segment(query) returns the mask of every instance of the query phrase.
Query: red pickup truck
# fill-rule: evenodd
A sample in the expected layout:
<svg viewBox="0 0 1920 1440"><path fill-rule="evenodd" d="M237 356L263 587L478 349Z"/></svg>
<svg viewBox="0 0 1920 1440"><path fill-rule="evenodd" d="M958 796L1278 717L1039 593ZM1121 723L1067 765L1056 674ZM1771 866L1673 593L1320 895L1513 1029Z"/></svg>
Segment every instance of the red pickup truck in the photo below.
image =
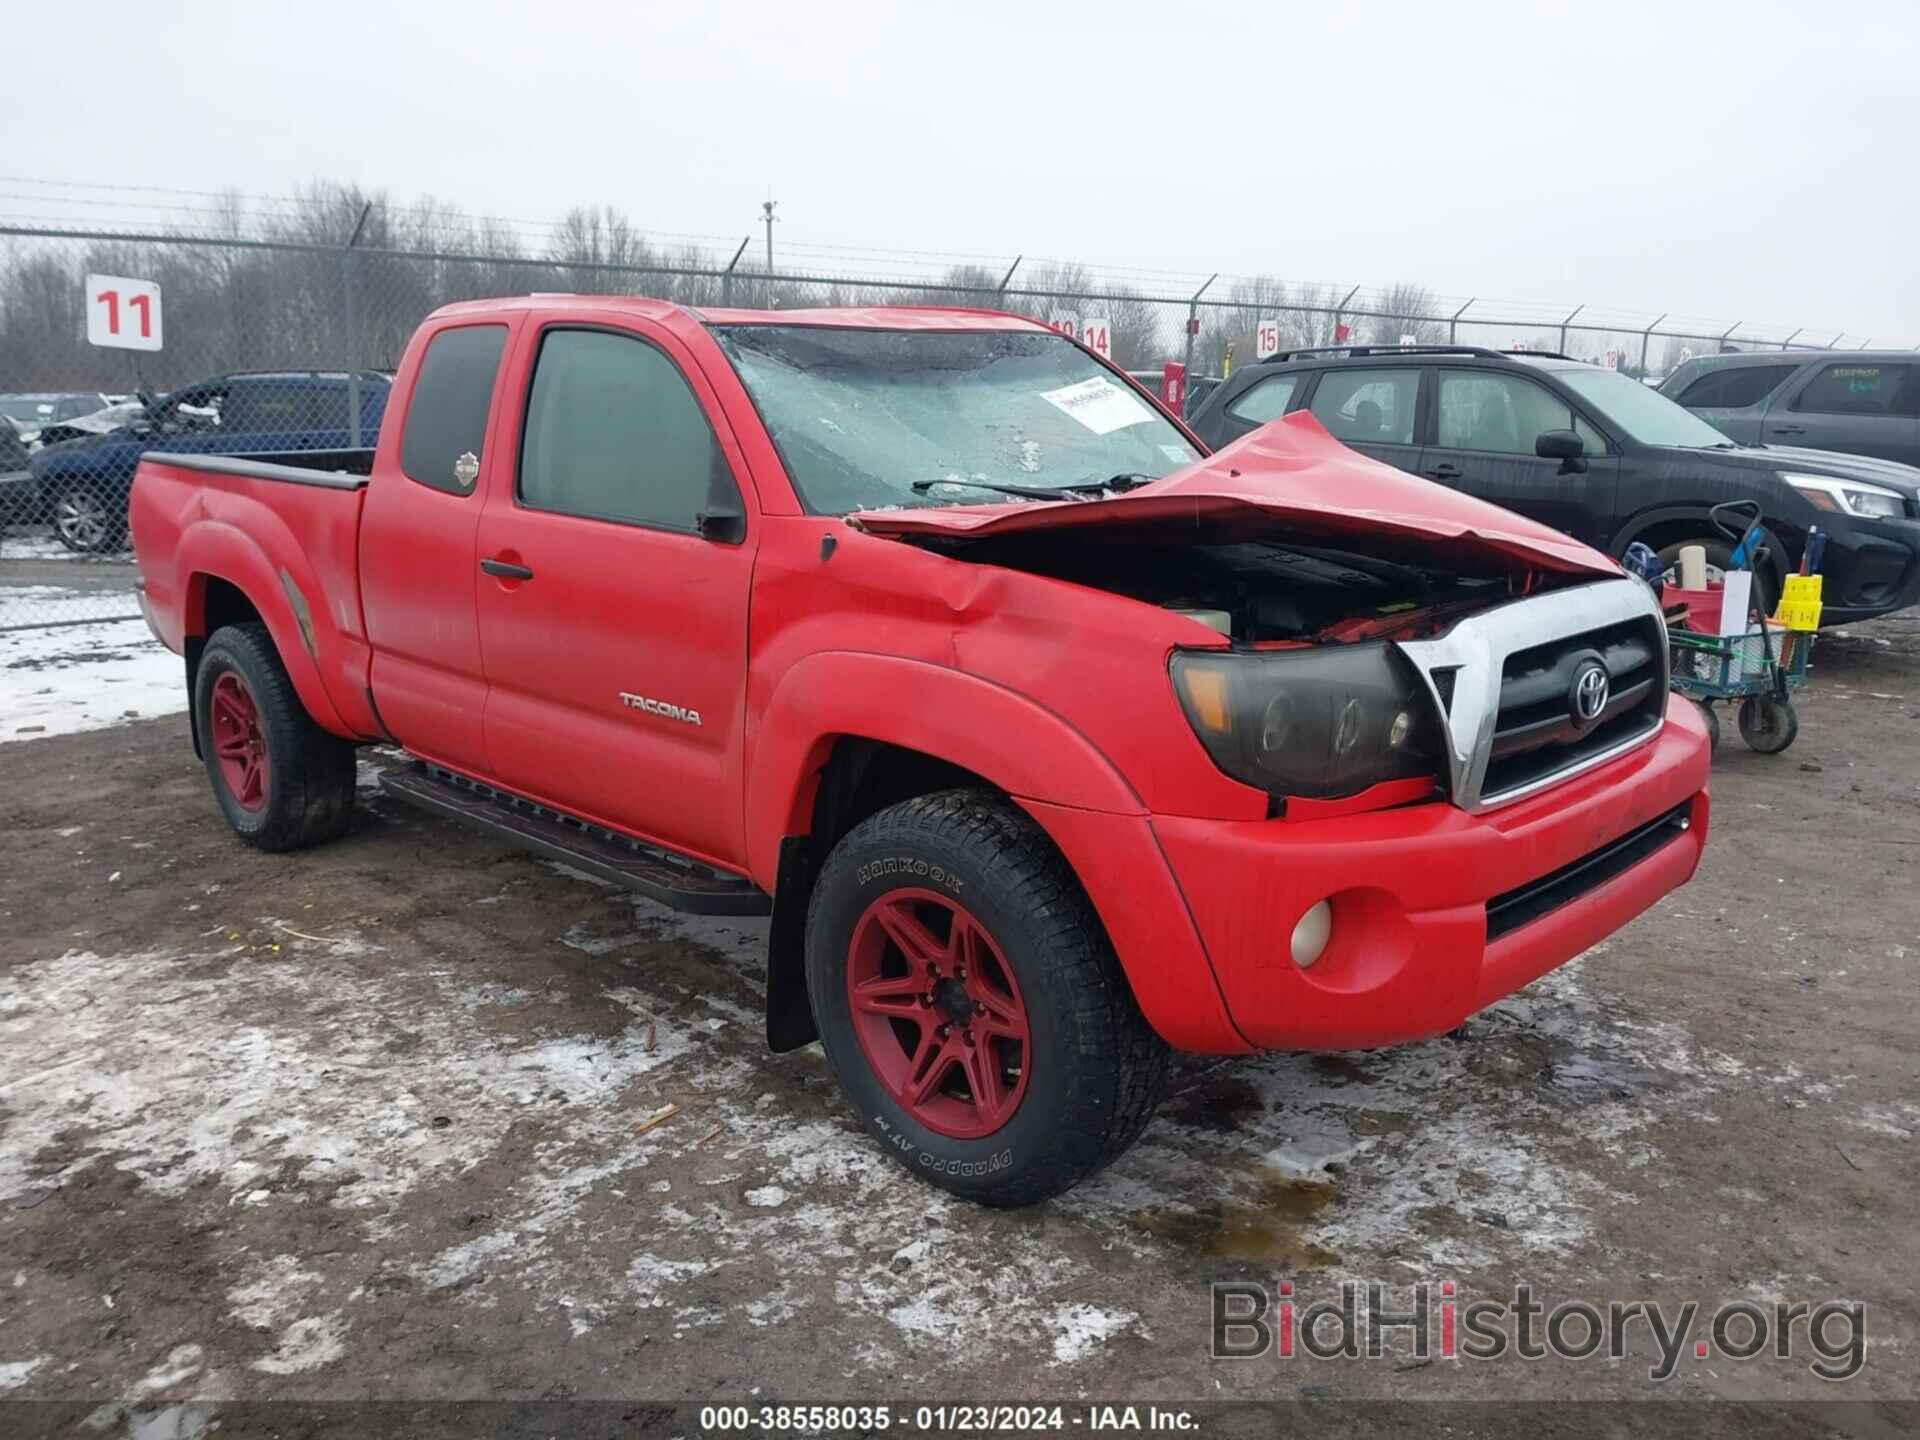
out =
<svg viewBox="0 0 1920 1440"><path fill-rule="evenodd" d="M398 745L414 763L386 772L389 791L690 911L771 914L766 1025L776 1051L820 1039L846 1094L883 1147L932 1182L989 1204L1024 1204L1059 1193L1121 1154L1150 1118L1172 1051L1378 1047L1442 1031L1590 946L1691 876L1706 836L1708 744L1690 705L1669 705L1664 623L1648 588L1569 537L1354 454L1304 416L1287 417L1212 455L1120 370L1028 319L950 310L699 311L644 299L539 296L449 305L423 323L400 365L377 451L276 461L149 454L140 465L130 516L151 626L185 661L195 741L226 819L251 844L281 851L340 836L349 826L356 744Z"/></svg>

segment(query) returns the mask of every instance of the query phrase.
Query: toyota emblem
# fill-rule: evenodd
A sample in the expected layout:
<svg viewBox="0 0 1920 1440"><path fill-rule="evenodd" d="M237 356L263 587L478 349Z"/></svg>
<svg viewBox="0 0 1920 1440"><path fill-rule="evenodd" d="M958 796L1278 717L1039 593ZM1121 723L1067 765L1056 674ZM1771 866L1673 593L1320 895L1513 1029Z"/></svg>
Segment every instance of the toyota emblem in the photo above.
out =
<svg viewBox="0 0 1920 1440"><path fill-rule="evenodd" d="M1577 726L1588 725L1597 720L1606 708L1610 693L1610 679L1604 665L1591 661L1579 668L1572 685L1570 699L1570 714Z"/></svg>

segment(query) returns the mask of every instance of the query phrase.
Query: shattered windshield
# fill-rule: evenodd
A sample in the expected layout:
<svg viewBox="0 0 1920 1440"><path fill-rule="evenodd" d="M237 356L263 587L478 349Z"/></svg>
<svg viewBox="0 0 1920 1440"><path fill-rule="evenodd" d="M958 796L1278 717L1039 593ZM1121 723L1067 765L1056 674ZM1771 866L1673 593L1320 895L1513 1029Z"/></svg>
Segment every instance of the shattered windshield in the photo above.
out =
<svg viewBox="0 0 1920 1440"><path fill-rule="evenodd" d="M807 508L814 514L843 514L859 509L995 502L994 485L1061 493L1122 477L1158 478L1199 458L1195 449L1163 414L1065 338L1037 331L887 331L808 326L714 326L712 332L748 390Z"/></svg>

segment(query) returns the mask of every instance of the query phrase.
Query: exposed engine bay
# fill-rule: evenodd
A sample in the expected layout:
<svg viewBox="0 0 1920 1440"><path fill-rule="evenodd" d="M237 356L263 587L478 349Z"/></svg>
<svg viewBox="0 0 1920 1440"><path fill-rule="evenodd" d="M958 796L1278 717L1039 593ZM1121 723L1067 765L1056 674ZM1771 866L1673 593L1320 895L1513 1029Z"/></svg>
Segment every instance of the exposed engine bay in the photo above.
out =
<svg viewBox="0 0 1920 1440"><path fill-rule="evenodd" d="M1390 536L1369 537L1366 550L1261 537L1167 542L1162 526L1151 540L1136 531L1112 535L1028 533L958 542L922 540L923 544L968 561L993 564L1099 589L1184 613L1245 645L1289 641L1339 642L1381 638L1416 638L1436 633L1461 615L1578 577L1544 574L1495 554L1436 558L1435 549Z"/></svg>

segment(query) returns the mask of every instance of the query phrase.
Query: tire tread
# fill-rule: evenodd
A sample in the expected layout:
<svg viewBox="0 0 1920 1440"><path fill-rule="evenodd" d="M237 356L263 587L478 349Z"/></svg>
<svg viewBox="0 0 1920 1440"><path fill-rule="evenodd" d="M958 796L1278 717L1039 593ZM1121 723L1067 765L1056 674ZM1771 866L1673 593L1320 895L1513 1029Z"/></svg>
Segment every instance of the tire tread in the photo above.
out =
<svg viewBox="0 0 1920 1440"><path fill-rule="evenodd" d="M269 761L274 770L277 795L270 794L267 821L258 831L235 830L249 843L264 851L281 852L309 847L342 836L351 825L356 773L355 747L320 727L307 713L266 627L258 621L222 627L213 634L202 654L194 693L199 713L205 715L204 693L210 689L210 662L222 660L245 679L269 733ZM208 771L218 790L221 785L209 743L206 747Z"/></svg>

